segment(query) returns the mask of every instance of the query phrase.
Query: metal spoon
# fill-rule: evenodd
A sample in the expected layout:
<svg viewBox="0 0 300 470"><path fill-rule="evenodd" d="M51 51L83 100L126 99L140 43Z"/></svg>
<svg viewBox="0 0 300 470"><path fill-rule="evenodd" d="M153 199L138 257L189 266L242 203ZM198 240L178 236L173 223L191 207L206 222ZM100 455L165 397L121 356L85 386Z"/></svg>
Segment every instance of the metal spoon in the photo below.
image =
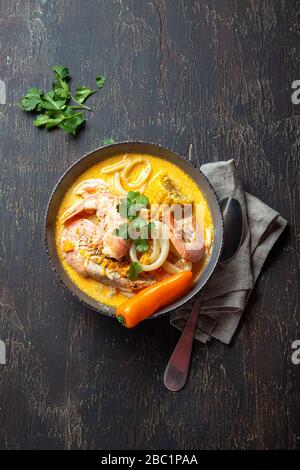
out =
<svg viewBox="0 0 300 470"><path fill-rule="evenodd" d="M173 352L165 371L164 378L164 383L167 388L172 391L178 391L182 389L186 382L189 370L194 334L197 323L200 306L202 302L202 296L199 296L195 302L192 311L179 340ZM235 199L231 197L223 199L220 203L224 220L224 243L219 263L225 263L232 259L239 250L243 237L244 228L243 217L240 203Z"/></svg>
<svg viewBox="0 0 300 470"><path fill-rule="evenodd" d="M222 252L219 259L219 263L225 263L231 260L235 256L239 249L243 238L244 227L242 211L239 201L234 198L230 197L222 200L220 202L221 209L223 214L224 226L224 236Z"/></svg>

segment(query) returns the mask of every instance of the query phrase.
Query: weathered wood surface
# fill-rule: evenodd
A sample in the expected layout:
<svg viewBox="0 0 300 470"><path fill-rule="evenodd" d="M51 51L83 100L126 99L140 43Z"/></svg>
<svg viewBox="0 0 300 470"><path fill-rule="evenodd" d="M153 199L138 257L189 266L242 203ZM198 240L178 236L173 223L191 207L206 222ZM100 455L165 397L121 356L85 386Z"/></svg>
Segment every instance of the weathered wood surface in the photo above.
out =
<svg viewBox="0 0 300 470"><path fill-rule="evenodd" d="M1 0L0 8L0 77L7 85L7 105L0 105L1 159L1 220L0 337L7 343L7 366L0 366L0 448L221 449L276 449L300 447L300 368L291 363L292 341L300 338L299 313L300 221L299 108L291 104L291 82L300 78L300 11L295 1L121 0L79 0L73 1ZM289 220L290 228L274 250L251 298L235 341L230 347L214 342L207 346L196 344L189 383L180 394L171 394L162 385L164 367L179 336L166 318L143 324L132 332L78 304L58 283L47 261L43 241L43 219L48 198L60 174L80 156L97 147L106 136L120 140L137 139L161 143L185 154L192 142L194 164L235 157L247 189L281 212ZM74 77L73 84L92 84L98 72L109 77L105 88L91 99L93 110L84 129L77 139L70 138L60 131L40 132L32 126L32 119L15 106L27 87L50 85L50 65L68 65Z"/></svg>

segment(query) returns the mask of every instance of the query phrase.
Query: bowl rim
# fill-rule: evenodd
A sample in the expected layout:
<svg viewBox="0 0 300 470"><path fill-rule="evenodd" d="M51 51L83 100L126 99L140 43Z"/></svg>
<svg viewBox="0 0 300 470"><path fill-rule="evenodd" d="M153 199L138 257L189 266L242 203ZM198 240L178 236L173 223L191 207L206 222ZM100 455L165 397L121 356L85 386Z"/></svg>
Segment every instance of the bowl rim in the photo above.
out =
<svg viewBox="0 0 300 470"><path fill-rule="evenodd" d="M146 320L152 320L164 316L173 311L181 307L199 293L204 287L217 267L222 250L224 241L224 224L223 215L218 197L215 190L205 174L188 159L184 158L181 154L171 148L158 143L153 143L149 141L131 140L124 140L102 145L86 153L70 165L66 170L59 178L54 187L50 195L46 208L44 219L44 242L47 256L51 267L60 283L74 298L93 310L99 313L112 318L116 318L116 315L109 310L113 309L115 313L115 307L109 306L99 302L99 309L81 297L65 283L57 269L50 253L48 235L48 223L50 207L54 196L57 190L64 179L80 162L99 151L119 145L141 145L152 146L174 154L182 160L186 165L191 167L195 171L197 171L206 182L213 195L219 215L221 233L220 238L219 249L214 263L211 267L210 273L207 278L197 290L195 288L197 281L201 279L207 267L205 267L203 272L196 281L193 288L182 297L169 306L167 306L157 312ZM188 175L195 183L199 187L199 183L190 175ZM87 297L95 301L92 297L82 291ZM72 284L80 290L71 280ZM105 307L107 307L108 311L104 311ZM174 166L177 163L173 162Z"/></svg>

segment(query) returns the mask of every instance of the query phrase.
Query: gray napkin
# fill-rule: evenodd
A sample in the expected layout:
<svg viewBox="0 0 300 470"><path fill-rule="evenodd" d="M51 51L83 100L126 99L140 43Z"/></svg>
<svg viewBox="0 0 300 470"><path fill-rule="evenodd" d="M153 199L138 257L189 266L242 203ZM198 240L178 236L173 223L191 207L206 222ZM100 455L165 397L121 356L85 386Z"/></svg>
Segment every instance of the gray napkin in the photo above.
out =
<svg viewBox="0 0 300 470"><path fill-rule="evenodd" d="M286 220L280 216L278 212L269 207L260 200L244 191L233 159L225 162L210 163L202 166L201 170L207 177L214 188L219 199L232 196L240 202L243 213L245 228L242 244L237 254L230 262L218 266L201 293L204 298L199 314L195 338L204 343L208 342L212 337L229 344L235 332L249 297L269 252L287 224ZM194 300L192 300L171 314L171 324L182 331L191 310Z"/></svg>

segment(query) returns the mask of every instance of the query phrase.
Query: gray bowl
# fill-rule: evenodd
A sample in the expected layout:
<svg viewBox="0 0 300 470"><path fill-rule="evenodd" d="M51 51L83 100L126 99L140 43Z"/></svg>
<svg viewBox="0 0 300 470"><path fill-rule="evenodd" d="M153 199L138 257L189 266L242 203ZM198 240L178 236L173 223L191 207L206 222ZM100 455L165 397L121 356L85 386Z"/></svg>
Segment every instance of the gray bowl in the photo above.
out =
<svg viewBox="0 0 300 470"><path fill-rule="evenodd" d="M59 180L52 194L47 208L45 224L45 238L47 253L52 267L65 288L76 298L98 312L115 317L115 309L99 302L95 300L83 292L74 284L65 271L59 260L55 243L55 227L58 210L66 191L79 176L87 169L100 161L118 154L129 153L149 154L166 160L176 165L192 178L200 188L207 200L212 216L214 228L214 239L210 258L208 263L200 277L196 280L191 290L184 296L180 299L155 313L151 318L156 318L172 310L177 308L186 302L202 289L213 272L218 262L222 247L223 237L223 221L221 209L216 195L212 187L207 179L200 170L196 169L191 163L175 152L164 147L148 143L138 142L123 142L102 147L88 153L71 166Z"/></svg>

